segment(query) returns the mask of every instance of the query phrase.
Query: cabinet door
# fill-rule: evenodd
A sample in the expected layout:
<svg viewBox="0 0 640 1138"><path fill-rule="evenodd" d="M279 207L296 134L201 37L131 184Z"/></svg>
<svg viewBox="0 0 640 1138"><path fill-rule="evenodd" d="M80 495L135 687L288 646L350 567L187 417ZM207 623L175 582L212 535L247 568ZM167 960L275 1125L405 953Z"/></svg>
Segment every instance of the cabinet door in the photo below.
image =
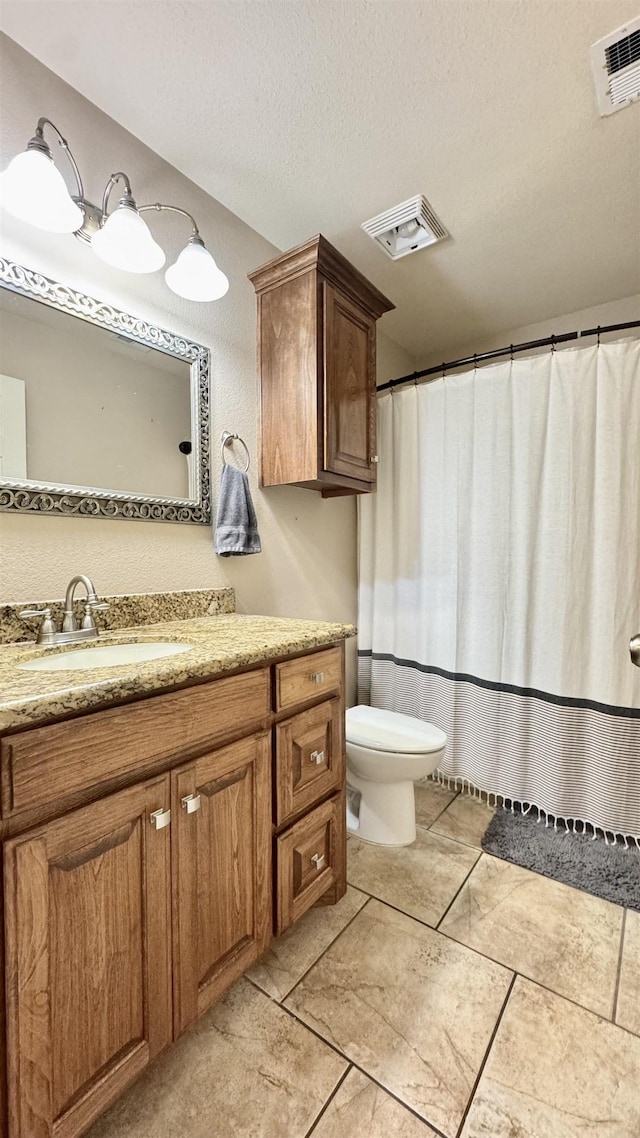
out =
<svg viewBox="0 0 640 1138"><path fill-rule="evenodd" d="M276 820L278 827L333 791L340 788L344 782L345 762L343 731L344 713L342 701L336 699L316 706L276 725Z"/></svg>
<svg viewBox="0 0 640 1138"><path fill-rule="evenodd" d="M345 475L369 483L375 483L376 422L375 354L375 322L358 307L328 283L323 281L324 349L324 468L327 472Z"/></svg>
<svg viewBox="0 0 640 1138"><path fill-rule="evenodd" d="M5 917L7 989L7 1040L10 1138L76 1138L171 1039L170 881L169 778L165 775L102 800L5 844Z"/></svg>
<svg viewBox="0 0 640 1138"><path fill-rule="evenodd" d="M172 806L174 821L174 1023L176 1036L204 1011L265 951L271 937L271 792L269 736L262 734L245 739L195 761L172 775Z"/></svg>
<svg viewBox="0 0 640 1138"><path fill-rule="evenodd" d="M277 877L277 934L281 933L296 921L328 891L332 890L331 901L336 902L346 892L346 817L345 794L343 792L312 810L276 839Z"/></svg>

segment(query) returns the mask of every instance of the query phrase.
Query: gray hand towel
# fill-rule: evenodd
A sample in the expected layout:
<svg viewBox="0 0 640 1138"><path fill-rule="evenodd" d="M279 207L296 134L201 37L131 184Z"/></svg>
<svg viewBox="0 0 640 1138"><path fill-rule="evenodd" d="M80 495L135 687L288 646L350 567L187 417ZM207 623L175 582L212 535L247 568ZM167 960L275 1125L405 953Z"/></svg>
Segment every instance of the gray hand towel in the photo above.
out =
<svg viewBox="0 0 640 1138"><path fill-rule="evenodd" d="M251 497L247 476L245 472L229 464L224 464L222 469L215 535L215 550L219 556L238 556L252 554L261 552L261 544L257 526L257 520Z"/></svg>

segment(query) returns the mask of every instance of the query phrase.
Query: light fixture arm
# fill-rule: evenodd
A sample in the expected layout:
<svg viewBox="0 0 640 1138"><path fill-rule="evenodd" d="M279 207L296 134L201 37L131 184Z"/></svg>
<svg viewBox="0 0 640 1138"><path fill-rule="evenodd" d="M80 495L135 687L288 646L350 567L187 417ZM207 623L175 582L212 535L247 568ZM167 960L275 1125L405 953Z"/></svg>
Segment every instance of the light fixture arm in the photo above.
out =
<svg viewBox="0 0 640 1138"><path fill-rule="evenodd" d="M185 216L190 221L192 228L192 232L188 243L193 243L204 244L201 238L197 224L193 216L187 211L179 207L157 202L138 207L138 213L152 210L159 211L171 211Z"/></svg>
<svg viewBox="0 0 640 1138"><path fill-rule="evenodd" d="M107 213L108 201L112 190L119 181L124 182L124 193L123 198L130 199L130 204L137 209L132 194L131 185L128 177L124 172L120 171L111 175L105 187L102 200L101 213L101 224L103 224L107 217Z"/></svg>
<svg viewBox="0 0 640 1138"><path fill-rule="evenodd" d="M41 117L38 121L34 135L28 144L27 149L37 150L52 159L51 149L44 137L44 128L48 125L55 133L61 147L65 152L72 168L78 189L78 197L79 201L84 201L84 190L79 168L67 141L53 122L45 117Z"/></svg>

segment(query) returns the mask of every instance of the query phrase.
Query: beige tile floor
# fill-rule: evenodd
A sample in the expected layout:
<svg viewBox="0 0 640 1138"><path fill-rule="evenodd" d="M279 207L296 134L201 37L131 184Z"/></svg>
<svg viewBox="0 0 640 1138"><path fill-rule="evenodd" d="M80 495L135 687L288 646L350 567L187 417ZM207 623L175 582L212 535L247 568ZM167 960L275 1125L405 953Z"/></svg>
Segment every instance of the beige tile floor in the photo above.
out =
<svg viewBox="0 0 640 1138"><path fill-rule="evenodd" d="M640 1138L640 916L481 853L479 841L492 813L484 805L433 785L423 785L417 793L418 840L411 848L387 851L349 840L349 890L337 907L312 910L206 1016L159 1059L90 1132L88 1138L587 1138Z"/></svg>

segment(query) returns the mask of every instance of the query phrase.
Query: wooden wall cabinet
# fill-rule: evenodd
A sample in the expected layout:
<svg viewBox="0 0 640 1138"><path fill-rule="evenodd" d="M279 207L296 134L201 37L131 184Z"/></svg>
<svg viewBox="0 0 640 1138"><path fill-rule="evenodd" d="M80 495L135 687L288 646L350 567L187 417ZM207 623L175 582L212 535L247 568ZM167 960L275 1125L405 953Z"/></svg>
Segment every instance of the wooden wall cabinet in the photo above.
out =
<svg viewBox="0 0 640 1138"><path fill-rule="evenodd" d="M323 492L323 496L369 492L376 489L376 320L395 306L361 275L321 234L248 274L258 296L258 363L261 391L260 486L297 484Z"/></svg>
<svg viewBox="0 0 640 1138"><path fill-rule="evenodd" d="M344 657L342 645L59 723L6 735L0 741L2 817L0 821L4 875L4 939L0 938L0 968L4 951L6 1007L0 994L0 1133L11 1138L79 1138L159 1052L205 1011L268 947L274 932L286 929L314 903L333 903L346 891L345 852Z"/></svg>

